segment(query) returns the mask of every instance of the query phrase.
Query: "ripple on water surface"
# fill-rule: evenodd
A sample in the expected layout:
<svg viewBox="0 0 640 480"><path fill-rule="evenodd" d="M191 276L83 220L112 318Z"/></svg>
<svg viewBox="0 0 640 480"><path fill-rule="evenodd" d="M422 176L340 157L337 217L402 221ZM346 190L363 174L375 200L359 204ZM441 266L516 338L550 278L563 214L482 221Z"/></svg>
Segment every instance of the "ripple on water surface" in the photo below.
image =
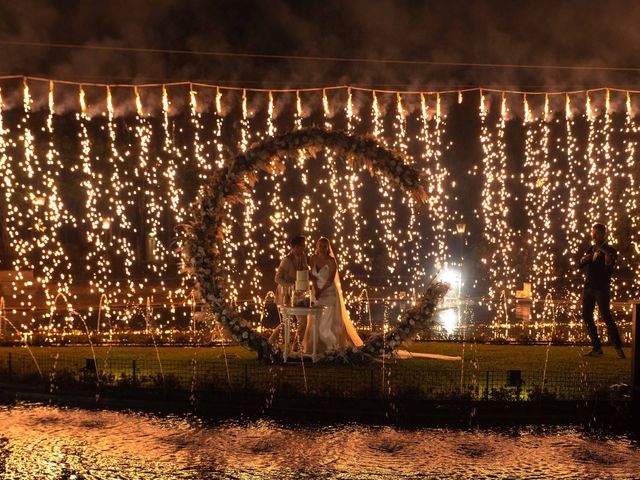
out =
<svg viewBox="0 0 640 480"><path fill-rule="evenodd" d="M558 478L575 479L608 478L636 478L640 468L640 451L635 441L623 436L592 436L570 429L491 431L464 431L440 429L403 430L394 428L351 425L318 428L306 427L286 427L270 421L235 422L207 425L193 418L161 417L140 414L58 408L34 405L0 408L0 479L146 479L217 478L228 479L307 478L374 479L397 478Z"/></svg>

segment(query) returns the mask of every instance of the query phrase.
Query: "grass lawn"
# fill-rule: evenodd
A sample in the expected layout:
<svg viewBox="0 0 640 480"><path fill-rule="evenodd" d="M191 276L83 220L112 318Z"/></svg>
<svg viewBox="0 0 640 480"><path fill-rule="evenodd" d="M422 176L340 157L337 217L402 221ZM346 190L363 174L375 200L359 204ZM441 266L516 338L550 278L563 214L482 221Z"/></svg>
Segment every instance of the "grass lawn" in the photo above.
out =
<svg viewBox="0 0 640 480"><path fill-rule="evenodd" d="M583 346L504 345L440 342L415 342L408 347L409 351L464 357L464 370L474 369L480 372L488 371L501 372L509 370L540 371L544 368L545 360L548 354L547 370L559 372L581 372L586 375L628 376L631 368L629 348L625 349L628 358L624 360L617 359L613 347L604 347L604 356L597 358L583 357L590 348ZM190 347L158 346L158 354L153 346L98 346L93 349L100 365L105 360L115 363L135 360L141 363L150 363L157 362L157 353L163 363L171 363L175 361L224 362L224 352L230 364L258 364L256 353L239 346L223 347ZM57 356L61 359L69 360L74 359L81 363L93 356L89 346L53 346L51 347L31 347L34 356L39 360L51 361ZM432 359L414 358L406 360L393 360L399 368L416 369L433 371L448 370L459 370L463 363L459 361L445 361ZM6 359L8 352L15 358L30 356L25 347L0 347L0 359ZM325 368L330 367L325 365L308 365L307 368ZM351 367L329 366L333 368L347 369Z"/></svg>
<svg viewBox="0 0 640 480"><path fill-rule="evenodd" d="M552 371L578 371L588 374L594 373L599 374L621 375L628 374L631 369L631 348L625 348L627 359L622 360L617 358L615 350L611 347L604 347L604 356L596 358L582 356L591 349L585 346L507 345L481 344L441 342L417 342L410 345L409 351L435 353L453 356L463 356L465 360L465 368L477 366L478 371L502 371L511 370L534 371L543 369L548 353L547 370ZM422 363L426 368L438 363L450 363L436 360L413 359L409 362Z"/></svg>
<svg viewBox="0 0 640 480"><path fill-rule="evenodd" d="M418 358L384 360L376 359L373 364L352 366L302 363L294 360L287 364L270 365L259 362L255 353L239 346L212 347L142 346L100 346L94 348L101 384L132 388L230 391L254 391L270 395L276 391L298 394L302 392L326 397L396 395L421 396L425 398L458 398L464 394L476 399L536 399L543 395L572 400L587 398L594 392L605 390L613 383L630 382L631 359L619 360L612 347L606 347L604 356L597 358L583 357L588 347L532 345L501 345L443 342L416 342L409 346L409 351L463 357L465 362ZM64 389L66 385L96 385L95 369L89 369L87 359L94 358L89 346L31 347L41 373L25 347L0 347L0 377L1 381L42 383L49 381ZM508 370L521 370L522 391L509 380Z"/></svg>

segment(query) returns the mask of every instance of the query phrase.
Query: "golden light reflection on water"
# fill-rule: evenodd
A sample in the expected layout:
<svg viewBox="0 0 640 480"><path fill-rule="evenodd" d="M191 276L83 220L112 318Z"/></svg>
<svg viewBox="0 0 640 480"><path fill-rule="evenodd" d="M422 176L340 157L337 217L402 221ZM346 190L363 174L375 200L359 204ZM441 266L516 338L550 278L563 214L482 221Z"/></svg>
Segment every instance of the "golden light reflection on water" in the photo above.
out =
<svg viewBox="0 0 640 480"><path fill-rule="evenodd" d="M136 414L21 405L0 408L0 479L88 479L273 478L312 478L371 479L424 477L431 478L632 478L640 469L640 453L635 442L624 436L592 437L571 429L491 431L462 431L439 429L404 430L387 427L347 425L318 428L304 427L285 427L268 421L235 422L207 425L194 418L162 417Z"/></svg>

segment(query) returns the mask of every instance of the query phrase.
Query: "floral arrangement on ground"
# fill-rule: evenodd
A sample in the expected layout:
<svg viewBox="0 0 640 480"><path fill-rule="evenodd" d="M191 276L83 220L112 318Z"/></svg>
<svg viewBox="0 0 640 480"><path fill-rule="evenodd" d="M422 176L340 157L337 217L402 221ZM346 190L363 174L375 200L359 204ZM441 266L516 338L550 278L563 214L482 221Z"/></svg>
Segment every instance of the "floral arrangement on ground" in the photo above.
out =
<svg viewBox="0 0 640 480"><path fill-rule="evenodd" d="M182 259L180 272L195 280L196 298L204 302L213 318L222 324L239 343L255 351L261 358L273 361L282 360L282 353L275 348L242 317L227 301L226 280L232 273L224 263L223 241L226 215L230 204L237 203L254 183L260 170L270 173L284 170L284 160L302 150L311 155L324 148L331 148L337 158L344 158L355 170L364 167L373 175L382 175L414 198L418 205L424 205L427 198L425 175L411 165L403 154L386 147L372 137L310 127L270 137L231 157L226 167L215 171L205 183L192 209L192 220L181 226L177 249ZM415 306L403 312L399 324L385 333L374 334L359 348L328 352L323 357L325 362L357 363L369 361L372 357L391 352L402 343L412 339L417 332L434 325L436 310L448 289L448 285L433 281L425 289Z"/></svg>

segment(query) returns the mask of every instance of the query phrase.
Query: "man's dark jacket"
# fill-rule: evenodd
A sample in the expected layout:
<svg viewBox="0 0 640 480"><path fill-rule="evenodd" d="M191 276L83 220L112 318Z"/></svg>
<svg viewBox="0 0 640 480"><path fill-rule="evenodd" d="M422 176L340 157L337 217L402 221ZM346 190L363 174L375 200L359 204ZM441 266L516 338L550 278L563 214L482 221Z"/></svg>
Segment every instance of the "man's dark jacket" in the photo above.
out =
<svg viewBox="0 0 640 480"><path fill-rule="evenodd" d="M603 245L599 246L592 245L580 258L580 268L585 271L585 287L590 287L599 290L604 290L608 291L610 288L610 281L617 257L617 250L605 242ZM611 264L606 266L604 251L607 251L611 257ZM593 258L596 249L600 249L600 253L594 261ZM582 257L587 254L589 255L589 260L583 262Z"/></svg>

